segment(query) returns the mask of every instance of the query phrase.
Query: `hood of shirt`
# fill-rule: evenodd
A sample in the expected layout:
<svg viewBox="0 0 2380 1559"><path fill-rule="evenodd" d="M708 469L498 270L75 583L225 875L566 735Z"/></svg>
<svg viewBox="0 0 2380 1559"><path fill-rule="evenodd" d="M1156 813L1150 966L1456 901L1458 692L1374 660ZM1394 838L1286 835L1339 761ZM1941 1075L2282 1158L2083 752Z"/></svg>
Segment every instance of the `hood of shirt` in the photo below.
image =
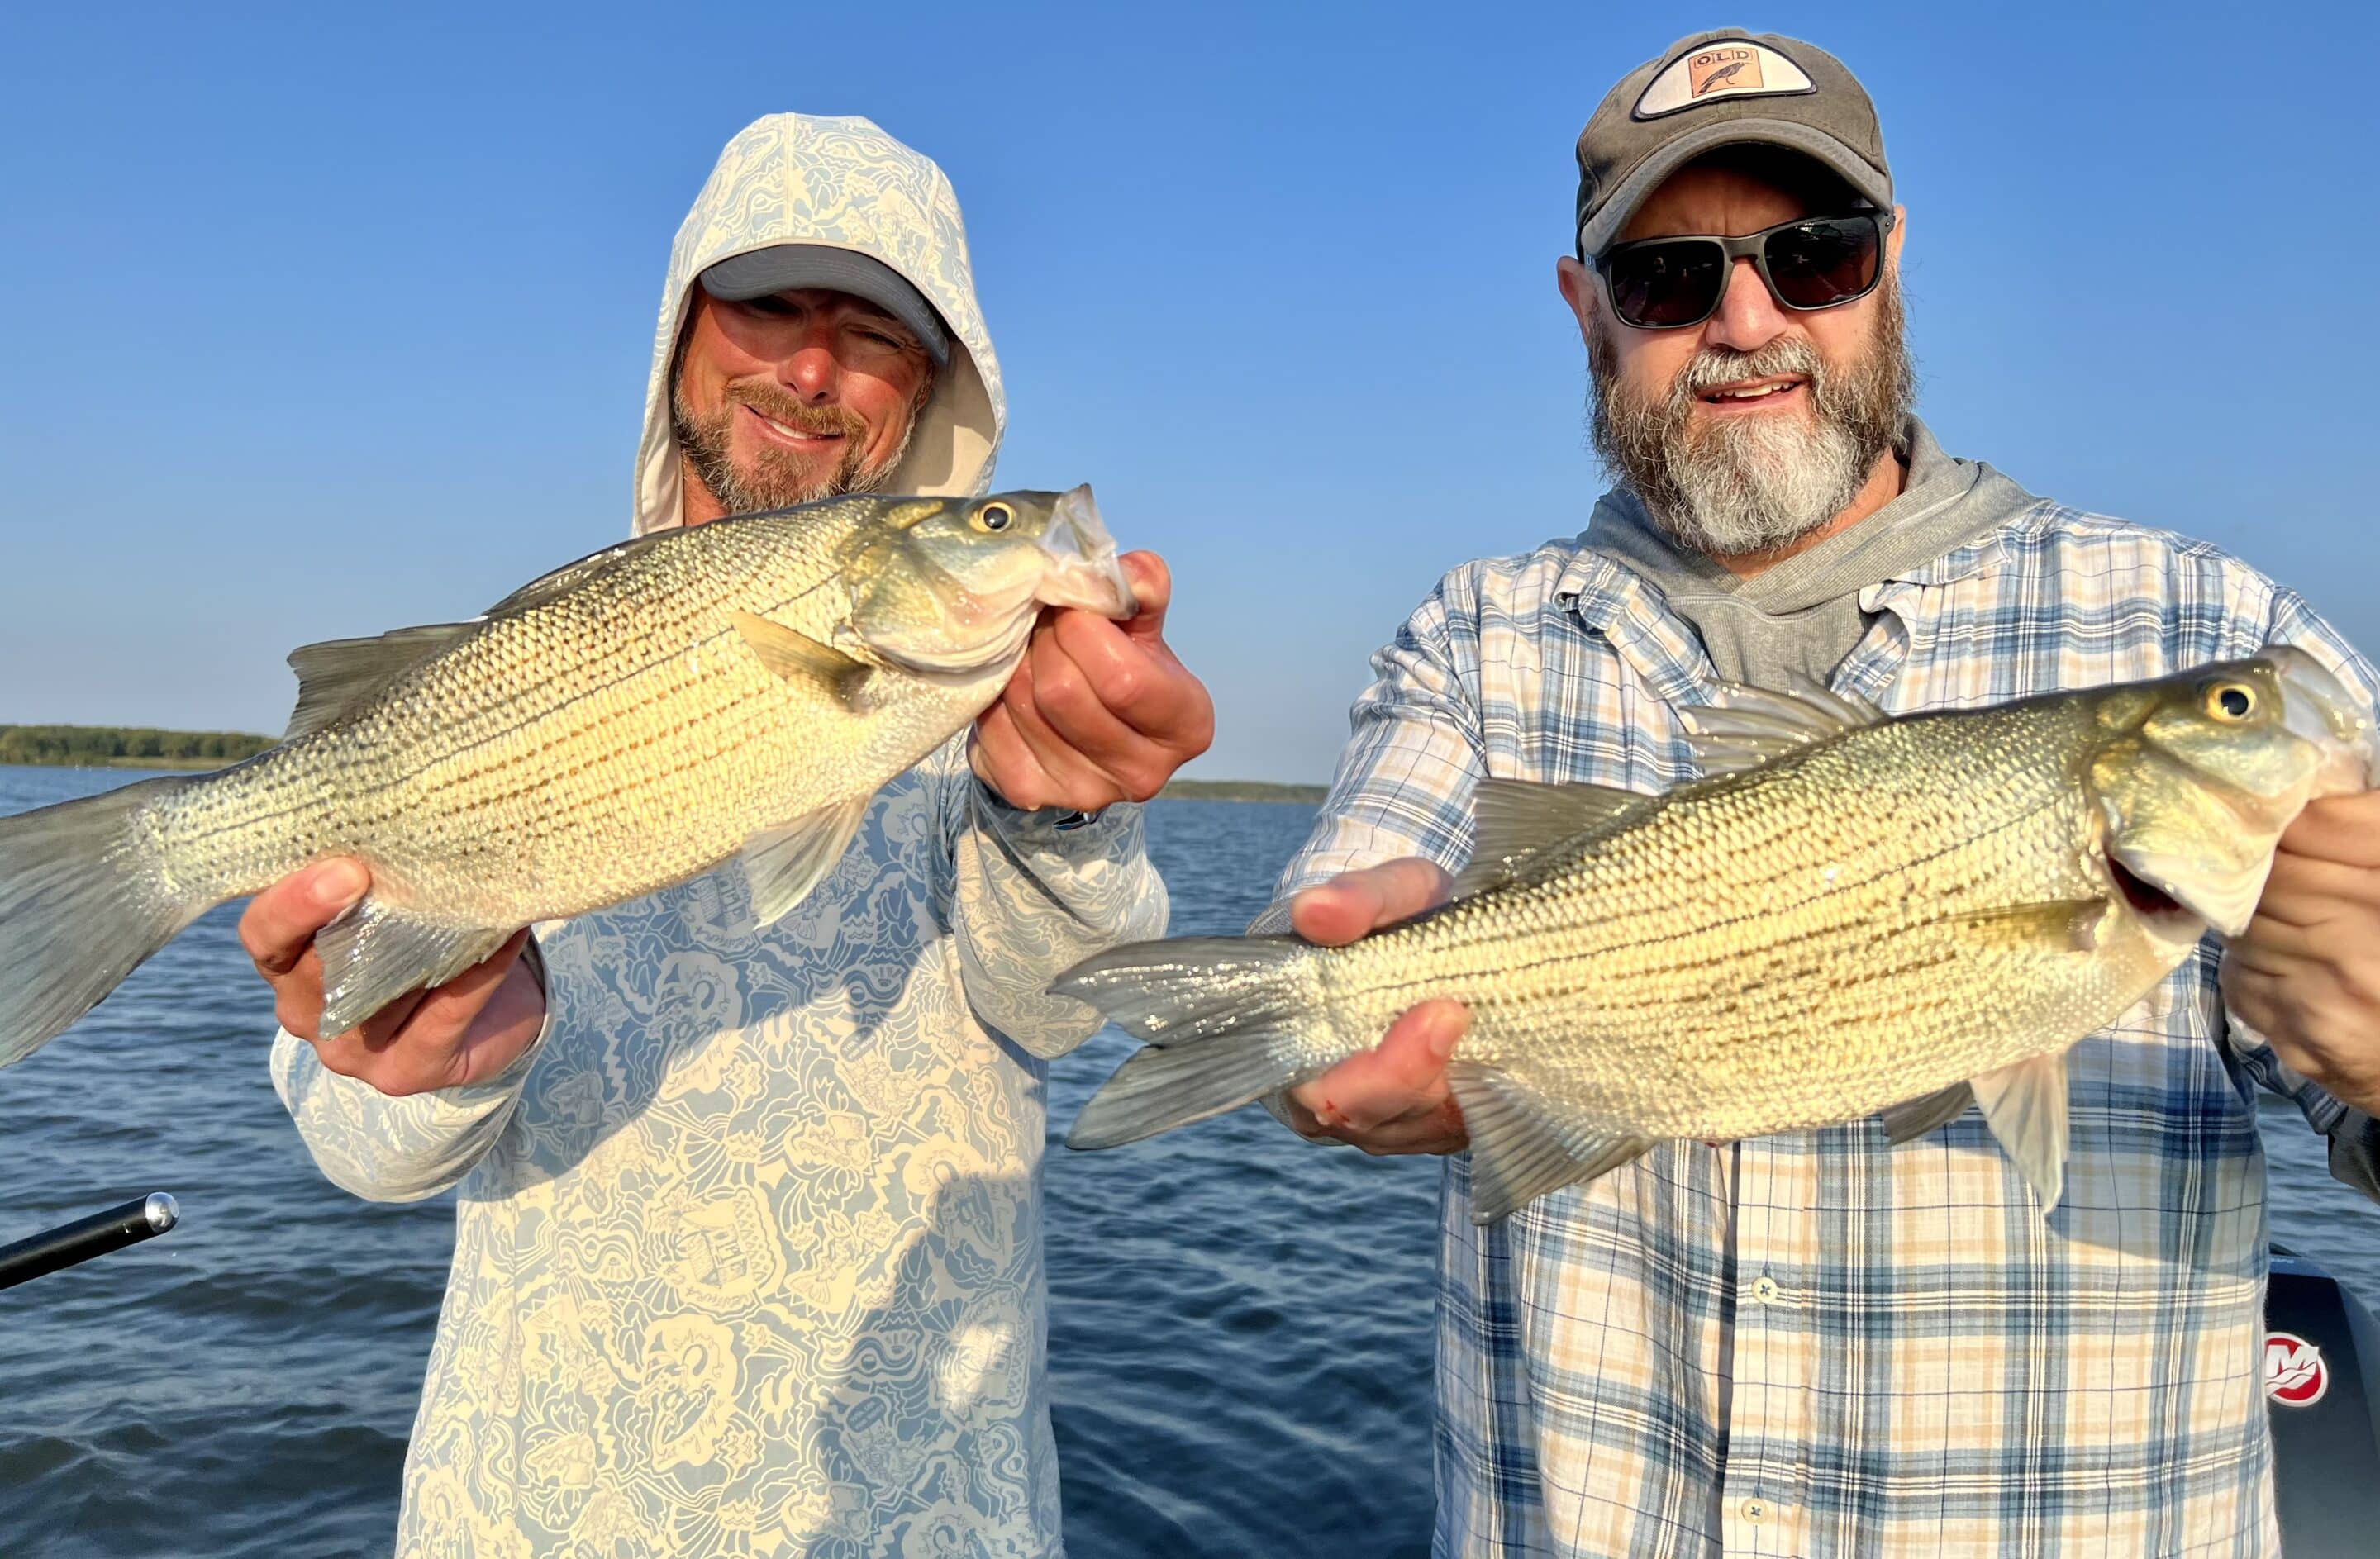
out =
<svg viewBox="0 0 2380 1559"><path fill-rule="evenodd" d="M1709 556L1678 549L1659 531L1633 490L1621 487L1604 495L1594 511L1584 543L1632 570L1662 594L1671 610L1696 629L1719 676L1730 681L1774 685L1785 671L1797 671L1823 683L1864 634L1869 619L1858 609L1861 591L1933 562L2034 508L2042 501L1989 465L1947 455L1921 420L1911 418L1898 452L1908 465L1901 494L1848 528L1749 577L1739 577Z"/></svg>
<svg viewBox="0 0 2380 1559"><path fill-rule="evenodd" d="M673 242L653 350L635 481L633 535L668 528L683 522L682 472L670 414L670 375L696 279L708 267L736 255L787 243L824 245L868 255L906 277L939 311L952 336L951 361L940 371L905 455L883 485L888 493L965 494L986 490L1004 428L1005 402L998 366L976 296L961 211L949 181L938 165L864 118L778 114L756 121L728 142Z"/></svg>

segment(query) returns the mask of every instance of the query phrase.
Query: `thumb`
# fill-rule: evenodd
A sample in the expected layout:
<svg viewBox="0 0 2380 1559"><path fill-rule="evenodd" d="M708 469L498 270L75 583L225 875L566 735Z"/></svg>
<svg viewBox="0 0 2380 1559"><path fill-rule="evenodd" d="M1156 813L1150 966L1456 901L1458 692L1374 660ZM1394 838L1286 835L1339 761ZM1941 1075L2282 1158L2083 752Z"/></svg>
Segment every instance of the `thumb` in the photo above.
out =
<svg viewBox="0 0 2380 1559"><path fill-rule="evenodd" d="M1118 625L1135 643L1160 639L1171 597L1171 570L1157 553L1142 550L1123 554L1118 561L1132 586L1137 606L1135 615Z"/></svg>

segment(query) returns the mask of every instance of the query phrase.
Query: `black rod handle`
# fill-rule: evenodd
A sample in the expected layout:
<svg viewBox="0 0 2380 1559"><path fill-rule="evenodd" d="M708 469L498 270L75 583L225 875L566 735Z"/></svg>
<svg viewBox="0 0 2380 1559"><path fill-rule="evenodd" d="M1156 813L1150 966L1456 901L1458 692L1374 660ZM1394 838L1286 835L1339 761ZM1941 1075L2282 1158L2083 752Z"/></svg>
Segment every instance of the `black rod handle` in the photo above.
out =
<svg viewBox="0 0 2380 1559"><path fill-rule="evenodd" d="M151 1238L172 1228L178 1220L177 1203L169 1193L156 1192L100 1213L94 1214L0 1248L0 1290Z"/></svg>

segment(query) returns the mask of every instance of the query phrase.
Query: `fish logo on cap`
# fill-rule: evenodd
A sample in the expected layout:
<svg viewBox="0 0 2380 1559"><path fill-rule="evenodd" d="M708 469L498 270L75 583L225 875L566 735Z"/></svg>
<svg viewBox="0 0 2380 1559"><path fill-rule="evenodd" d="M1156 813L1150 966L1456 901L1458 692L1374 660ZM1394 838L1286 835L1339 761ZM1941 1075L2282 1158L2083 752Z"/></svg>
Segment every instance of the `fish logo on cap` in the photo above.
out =
<svg viewBox="0 0 2380 1559"><path fill-rule="evenodd" d="M1632 113L1637 120L1650 119L1730 95L1778 95L1809 93L1816 90L1808 74L1779 51L1747 39L1725 39L1699 46L1675 58L1651 80L1638 99Z"/></svg>

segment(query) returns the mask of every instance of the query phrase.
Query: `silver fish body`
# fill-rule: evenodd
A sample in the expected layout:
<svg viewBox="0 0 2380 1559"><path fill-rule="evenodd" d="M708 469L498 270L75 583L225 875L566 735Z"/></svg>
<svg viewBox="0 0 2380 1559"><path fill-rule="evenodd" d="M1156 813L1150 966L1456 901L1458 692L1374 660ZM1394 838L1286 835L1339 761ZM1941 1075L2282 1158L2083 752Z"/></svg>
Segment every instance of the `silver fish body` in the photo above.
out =
<svg viewBox="0 0 2380 1559"><path fill-rule="evenodd" d="M1133 598L1087 490L964 499L857 496L661 533L595 554L517 590L479 620L299 649L300 703L283 744L217 775L157 781L0 821L0 1062L17 1059L72 1021L196 914L329 855L357 855L370 866L374 886L363 906L316 938L326 966L325 1033L351 1027L403 991L453 977L523 925L619 903L744 856L762 920L784 913L838 860L878 788L919 761L990 704L1014 668L1042 604L1075 605L1128 616Z"/></svg>
<svg viewBox="0 0 2380 1559"><path fill-rule="evenodd" d="M1341 949L1316 949L1292 938L1208 939L1114 949L1071 971L1055 988L1091 1002L1150 1045L1086 1106L1069 1142L1112 1146L1301 1081L1370 1045L1403 1011L1436 997L1462 1000L1471 1016L1450 1076L1473 1139L1475 1205L1483 1219L1618 1165L1664 1138L1726 1141L1882 1115L1899 1141L1977 1103L2048 1205L2063 1184L2065 1049L2126 1010L2185 957L2209 926L2236 934L2253 910L2279 833L2311 797L2368 784L2373 743L2361 711L2335 679L2301 653L2279 648L2257 659L2144 683L1897 720L1814 688L1794 696L1736 691L1726 707L1693 714L1710 779L1657 798L1586 787L1487 781L1478 799L1480 846L1447 907Z"/></svg>

